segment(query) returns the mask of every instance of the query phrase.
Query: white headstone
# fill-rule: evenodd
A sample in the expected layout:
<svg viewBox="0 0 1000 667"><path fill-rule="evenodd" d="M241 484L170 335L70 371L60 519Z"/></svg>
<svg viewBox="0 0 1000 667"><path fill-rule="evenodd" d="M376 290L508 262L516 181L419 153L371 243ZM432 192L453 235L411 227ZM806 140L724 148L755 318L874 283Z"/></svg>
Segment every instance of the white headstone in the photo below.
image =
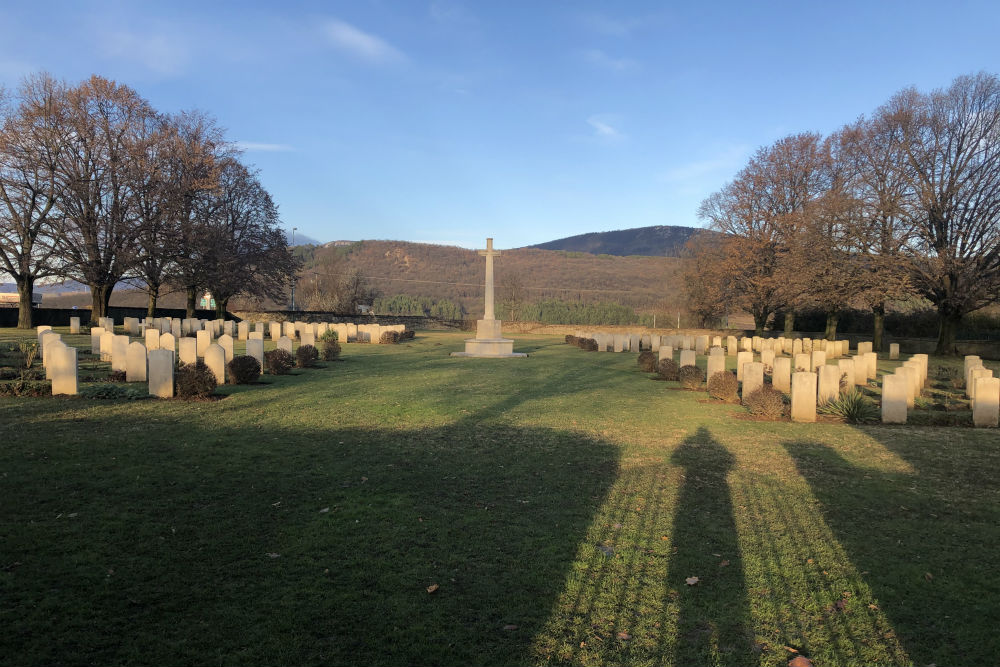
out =
<svg viewBox="0 0 1000 667"><path fill-rule="evenodd" d="M178 355L180 364L191 364L196 363L198 359L197 350L197 343L196 339L189 337L183 337L178 340Z"/></svg>
<svg viewBox="0 0 1000 667"><path fill-rule="evenodd" d="M791 389L791 420L797 422L816 422L817 374L810 372L796 372L792 374Z"/></svg>
<svg viewBox="0 0 1000 667"><path fill-rule="evenodd" d="M226 377L225 371L226 363L226 356L224 348L217 344L210 344L206 350L204 361L207 367L212 371L216 378L217 385L221 385L225 383Z"/></svg>
<svg viewBox="0 0 1000 667"><path fill-rule="evenodd" d="M260 338L251 337L247 339L246 346L246 355L256 358L259 363L262 370L264 366L264 356L263 339ZM255 334L251 334L252 337Z"/></svg>
<svg viewBox="0 0 1000 667"><path fill-rule="evenodd" d="M129 382L143 382L147 381L147 351L145 346L139 342L132 342L127 346L126 359L126 380Z"/></svg>
<svg viewBox="0 0 1000 667"><path fill-rule="evenodd" d="M130 338L126 335L113 335L111 362L112 371L127 371L127 352Z"/></svg>
<svg viewBox="0 0 1000 667"><path fill-rule="evenodd" d="M977 427L997 427L1000 420L1000 378L986 377L978 377L975 382L975 392L976 398L973 408L973 424Z"/></svg>
<svg viewBox="0 0 1000 667"><path fill-rule="evenodd" d="M217 342L219 346L223 348L225 355L225 362L227 363L233 360L234 354L234 342L232 336L227 334L224 334L219 337Z"/></svg>
<svg viewBox="0 0 1000 667"><path fill-rule="evenodd" d="M176 339L172 333L164 333L159 338L158 349L163 349L168 350L172 353L176 353Z"/></svg>
<svg viewBox="0 0 1000 667"><path fill-rule="evenodd" d="M78 391L78 375L77 348L62 344L53 347L50 351L51 360L46 368L51 370L52 395L76 395Z"/></svg>
<svg viewBox="0 0 1000 667"><path fill-rule="evenodd" d="M906 423L907 416L908 396L908 379L900 375L884 375L882 385L882 423Z"/></svg>
<svg viewBox="0 0 1000 667"><path fill-rule="evenodd" d="M680 356L680 367L689 366L696 366L696 350L690 350L686 349L681 351Z"/></svg>
<svg viewBox="0 0 1000 667"><path fill-rule="evenodd" d="M292 354L292 348L293 346L292 339L287 336L281 336L278 340L276 345L277 349L282 349Z"/></svg>
<svg viewBox="0 0 1000 667"><path fill-rule="evenodd" d="M203 358L210 344L212 344L211 333L207 330L201 330L196 333L196 348L198 357Z"/></svg>
<svg viewBox="0 0 1000 667"><path fill-rule="evenodd" d="M70 334L80 334L81 324L81 317L70 317Z"/></svg>
<svg viewBox="0 0 1000 667"><path fill-rule="evenodd" d="M159 349L160 334L157 328L147 328L144 335L145 341L145 346L148 351Z"/></svg>
<svg viewBox="0 0 1000 667"><path fill-rule="evenodd" d="M764 386L764 365L760 362L750 362L743 365L743 378L741 392L742 399L744 399L755 391Z"/></svg>
<svg viewBox="0 0 1000 667"><path fill-rule="evenodd" d="M171 398L174 394L174 353L172 349L162 348L148 352L148 376L149 394L162 398Z"/></svg>
<svg viewBox="0 0 1000 667"><path fill-rule="evenodd" d="M775 357L772 378L772 386L776 389L789 394L791 387L790 383L791 371L791 359L788 357Z"/></svg>

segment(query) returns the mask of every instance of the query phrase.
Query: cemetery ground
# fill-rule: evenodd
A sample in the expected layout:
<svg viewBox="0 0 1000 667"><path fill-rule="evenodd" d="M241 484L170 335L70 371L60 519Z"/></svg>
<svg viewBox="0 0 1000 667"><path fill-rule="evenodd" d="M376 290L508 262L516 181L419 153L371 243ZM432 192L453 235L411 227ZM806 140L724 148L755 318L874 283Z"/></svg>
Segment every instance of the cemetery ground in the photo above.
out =
<svg viewBox="0 0 1000 667"><path fill-rule="evenodd" d="M992 664L1000 653L1000 567L1000 438L996 429L749 421L740 406L716 402L640 372L634 354L584 353L555 336L517 336L516 349L532 356L513 360L450 358L468 334L418 332L415 340L399 345L344 344L342 359L286 376L263 376L259 385L219 387L220 401L105 401L80 398L0 398L0 652L6 665L85 664L457 664L784 665L800 654L817 665ZM36 334L0 330L0 346ZM89 349L89 336L68 336L66 342ZM962 360L931 359L931 365L958 366Z"/></svg>

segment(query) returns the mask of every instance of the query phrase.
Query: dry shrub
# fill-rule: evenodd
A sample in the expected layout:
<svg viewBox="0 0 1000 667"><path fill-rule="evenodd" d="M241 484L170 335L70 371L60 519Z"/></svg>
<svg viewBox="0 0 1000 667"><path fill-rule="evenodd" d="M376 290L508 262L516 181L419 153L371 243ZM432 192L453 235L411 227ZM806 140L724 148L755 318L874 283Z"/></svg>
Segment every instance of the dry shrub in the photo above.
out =
<svg viewBox="0 0 1000 667"><path fill-rule="evenodd" d="M638 363L639 367L642 372L651 373L657 372L658 360L656 354L650 351L643 351L638 356Z"/></svg>
<svg viewBox="0 0 1000 667"><path fill-rule="evenodd" d="M215 375L201 359L195 363L181 365L177 370L175 378L175 389L177 396L184 398L201 398L210 395L214 390L217 384Z"/></svg>
<svg viewBox="0 0 1000 667"><path fill-rule="evenodd" d="M596 339L587 338L585 339L579 339L578 346L582 349L586 351L598 351L598 344Z"/></svg>
<svg viewBox="0 0 1000 667"><path fill-rule="evenodd" d="M680 368L678 378L682 386L688 389L699 389L704 381L704 372L696 366L691 365L687 365Z"/></svg>
<svg viewBox="0 0 1000 667"><path fill-rule="evenodd" d="M781 418L786 410L784 394L780 391L775 389L770 385L766 384L743 398L743 404L751 415L775 419Z"/></svg>
<svg viewBox="0 0 1000 667"><path fill-rule="evenodd" d="M579 338L571 334L566 334L564 340L565 344L576 345Z"/></svg>
<svg viewBox="0 0 1000 667"><path fill-rule="evenodd" d="M261 365L255 357L247 355L237 355L228 363L229 377L229 384L250 384L256 382L260 375L261 369Z"/></svg>
<svg viewBox="0 0 1000 667"><path fill-rule="evenodd" d="M335 337L327 340L323 340L321 343L321 354L324 361L331 361L337 359L341 352L341 346Z"/></svg>
<svg viewBox="0 0 1000 667"><path fill-rule="evenodd" d="M729 371L719 371L712 375L708 381L707 388L709 396L713 398L729 402L736 402L738 399L738 389L739 383L735 374Z"/></svg>
<svg viewBox="0 0 1000 667"><path fill-rule="evenodd" d="M282 349L276 349L265 352L265 364L269 373L273 375L280 375L287 374L294 365L296 360L290 353Z"/></svg>
<svg viewBox="0 0 1000 667"><path fill-rule="evenodd" d="M300 345L296 351L296 366L300 368L310 368L315 366L315 364L319 357L319 353L315 347L311 345Z"/></svg>
<svg viewBox="0 0 1000 667"><path fill-rule="evenodd" d="M665 380L670 381L675 381L679 379L679 366L673 359L663 359L658 362L657 369L658 374Z"/></svg>
<svg viewBox="0 0 1000 667"><path fill-rule="evenodd" d="M412 330L405 330L400 333L400 341L407 340L411 340L415 338L415 332Z"/></svg>
<svg viewBox="0 0 1000 667"><path fill-rule="evenodd" d="M385 331L380 334L379 344L394 344L398 343L400 339L399 332L395 331Z"/></svg>

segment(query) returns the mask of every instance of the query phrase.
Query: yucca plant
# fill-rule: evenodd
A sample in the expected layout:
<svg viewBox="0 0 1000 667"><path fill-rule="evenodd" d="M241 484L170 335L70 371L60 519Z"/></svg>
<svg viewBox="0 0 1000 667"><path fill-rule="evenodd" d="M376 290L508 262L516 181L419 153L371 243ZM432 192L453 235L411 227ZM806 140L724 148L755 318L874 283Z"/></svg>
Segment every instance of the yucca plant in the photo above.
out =
<svg viewBox="0 0 1000 667"><path fill-rule="evenodd" d="M854 424L877 422L881 417L879 407L871 400L856 389L853 389L818 407L817 411L822 414L833 415L843 418L846 422Z"/></svg>

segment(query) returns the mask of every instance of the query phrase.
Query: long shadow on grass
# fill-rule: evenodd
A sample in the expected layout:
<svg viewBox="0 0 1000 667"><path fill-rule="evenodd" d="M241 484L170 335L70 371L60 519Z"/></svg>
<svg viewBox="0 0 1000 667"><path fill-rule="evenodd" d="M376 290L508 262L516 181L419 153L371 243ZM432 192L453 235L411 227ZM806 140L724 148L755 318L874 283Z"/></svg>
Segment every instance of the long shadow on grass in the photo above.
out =
<svg viewBox="0 0 1000 667"><path fill-rule="evenodd" d="M758 658L752 651L753 636L747 592L727 476L735 462L733 456L701 426L695 434L686 438L673 454L671 462L684 468L684 480L677 503L674 519L673 545L675 550L669 564L669 581L672 589L678 593L679 615L673 640L673 663L679 665L706 665L711 664L744 665L756 663Z"/></svg>
<svg viewBox="0 0 1000 667"><path fill-rule="evenodd" d="M1000 544L1000 509L997 504L996 467L971 446L945 455L940 447L909 443L886 436L883 443L913 467L913 475L854 466L828 445L806 442L784 444L821 505L823 517L871 587L880 608L892 624L899 640L915 664L993 664L1000 653L1000 638L994 625L1000 616L1000 577L997 573L996 551ZM877 429L866 433L878 437Z"/></svg>
<svg viewBox="0 0 1000 667"><path fill-rule="evenodd" d="M544 623L563 586L581 540L618 473L618 451L611 444L564 431L493 426L469 420L444 428L404 430L229 428L223 432L196 421L140 424L118 416L79 426L73 441L4 445L0 467L19 483L5 487L0 529L4 541L3 604L4 629L0 645L7 664L361 664L365 665L524 664L532 661L531 639ZM52 401L52 420L65 419L64 405Z"/></svg>

